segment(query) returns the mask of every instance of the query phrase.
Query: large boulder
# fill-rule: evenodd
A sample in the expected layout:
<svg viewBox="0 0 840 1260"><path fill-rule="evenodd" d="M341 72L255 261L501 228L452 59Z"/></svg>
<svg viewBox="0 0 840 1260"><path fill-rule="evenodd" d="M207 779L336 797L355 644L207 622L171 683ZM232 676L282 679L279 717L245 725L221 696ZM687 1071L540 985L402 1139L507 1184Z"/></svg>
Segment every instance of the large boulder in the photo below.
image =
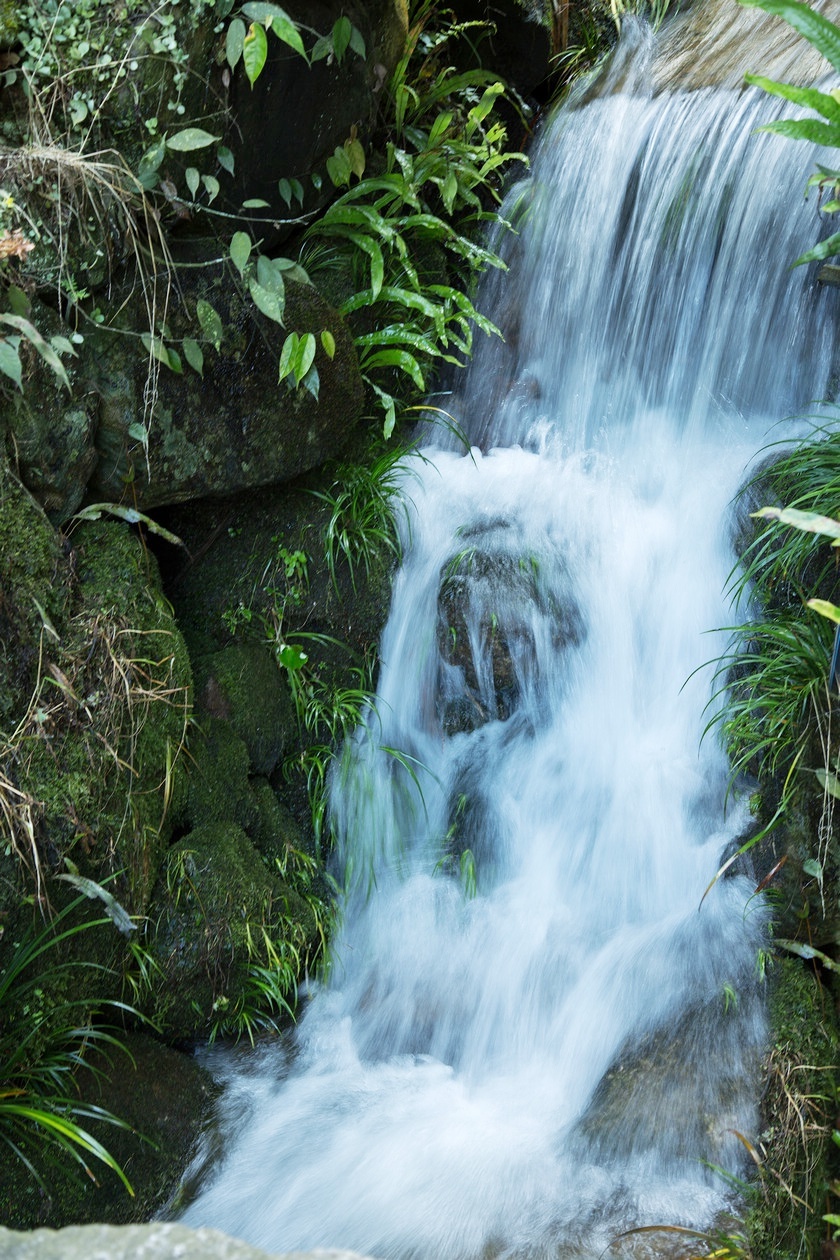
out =
<svg viewBox="0 0 840 1260"><path fill-rule="evenodd" d="M101 398L96 441L100 459L89 490L93 498L116 501L126 498L144 508L284 481L314 467L344 448L361 414L364 394L352 339L336 312L309 286L289 281L286 287L285 325L289 330L317 335L319 346L315 362L321 381L318 401L306 388L290 389L278 383L278 363L286 331L259 313L251 301L242 297L233 268L201 269L199 282L183 280L177 293L170 292L168 325L173 343L203 335L196 311L199 300L209 303L222 323L219 351L205 344L203 375L184 364L181 373L159 364L142 351L136 338L103 331L97 344L91 386ZM127 306L121 318L136 331L149 326L144 304L137 300ZM319 341L322 330L331 332L336 347L333 359L328 357ZM152 391L155 406L146 406Z"/></svg>
<svg viewBox="0 0 840 1260"><path fill-rule="evenodd" d="M102 1225L71 1227L58 1231L41 1229L28 1234L14 1232L0 1227L0 1254L7 1260L365 1260L355 1253L330 1249L272 1255L211 1229L190 1230L180 1225L155 1222L148 1225L117 1227Z"/></svg>

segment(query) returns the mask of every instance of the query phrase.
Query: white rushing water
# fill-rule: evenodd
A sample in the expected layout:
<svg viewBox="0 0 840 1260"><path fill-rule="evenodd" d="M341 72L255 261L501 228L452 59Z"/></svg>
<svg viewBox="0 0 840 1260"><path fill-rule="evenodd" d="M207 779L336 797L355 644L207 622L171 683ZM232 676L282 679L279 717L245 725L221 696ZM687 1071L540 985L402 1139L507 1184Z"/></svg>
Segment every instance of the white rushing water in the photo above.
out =
<svg viewBox="0 0 840 1260"><path fill-rule="evenodd" d="M748 820L736 806L723 811L728 767L713 738L701 741L712 671L698 668L724 647L715 629L732 619L722 592L733 561L733 498L755 453L779 418L824 393L830 370L832 295L818 289L810 272L786 265L814 238L815 216L800 194L813 154L753 130L766 103L752 94L707 90L652 98L638 87L565 112L547 129L520 197L529 205L493 310L507 341L484 345L452 406L475 449L429 450L407 475L411 528L384 638L377 713L346 754L333 791L333 818L354 865L330 985L316 994L299 1027L294 1054L270 1047L230 1078L223 1109L227 1155L184 1215L187 1223L212 1225L273 1250L340 1245L389 1260L599 1256L621 1230L656 1223L708 1226L728 1203L726 1183L708 1164L741 1173L745 1151L736 1133L756 1139L757 1062L765 1031L756 965L765 914L746 873L705 888ZM387 748L413 757L411 775Z"/></svg>

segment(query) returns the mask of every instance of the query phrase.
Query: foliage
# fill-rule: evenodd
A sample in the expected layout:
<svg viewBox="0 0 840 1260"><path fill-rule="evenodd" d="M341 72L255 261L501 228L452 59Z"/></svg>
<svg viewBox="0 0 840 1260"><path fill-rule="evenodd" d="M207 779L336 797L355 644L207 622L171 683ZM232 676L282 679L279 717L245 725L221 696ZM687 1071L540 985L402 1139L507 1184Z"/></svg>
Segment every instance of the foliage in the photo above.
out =
<svg viewBox="0 0 840 1260"><path fill-rule="evenodd" d="M816 117L776 120L758 129L795 139L800 139L831 149L840 148L840 102L836 89L829 92L775 81L759 75L748 74L745 81L798 106L812 110ZM798 0L739 0L744 5L760 8L769 14L782 18L811 44L830 64L835 71L840 72L840 28L816 10ZM806 192L816 186L821 199L823 191L829 190L829 198L821 207L824 213L831 215L840 211L840 171L820 165L808 181ZM794 265L825 259L840 252L840 232L836 232L798 257Z"/></svg>
<svg viewBox="0 0 840 1260"><path fill-rule="evenodd" d="M383 167L365 175L365 155L355 136L334 154L330 173L335 183L348 188L307 230L309 268L342 265L351 271L364 258L364 273L354 272L354 291L339 307L342 314L354 318L362 373L384 414L383 436L390 437L396 422L400 375L421 392L427 389L427 366L442 363L461 365L472 349L473 325L486 334L499 334L494 325L476 310L468 291L484 268L505 266L497 253L477 243L476 232L489 221L503 222L491 207L498 202L500 173L526 157L506 149L506 130L493 113L505 92L503 84L481 68L458 73L447 60L448 45L464 28L434 28L434 6L426 2L418 7L406 52L391 78L390 91L394 120ZM328 249L312 249L313 242L327 242Z"/></svg>
<svg viewBox="0 0 840 1260"><path fill-rule="evenodd" d="M84 971L95 981L105 968L89 960L73 961L68 955L68 946L76 938L108 923L108 918L78 920L78 912L84 895L70 902L54 919L23 935L0 974L0 1139L46 1190L42 1177L44 1161L57 1170L76 1162L92 1180L96 1179L88 1161L92 1157L116 1174L130 1195L134 1193L125 1172L85 1125L90 1120L126 1127L117 1117L95 1105L78 1099L78 1076L92 1050L125 1052L116 1026L102 1022L102 1012L137 1014L122 1003L58 996L73 990L74 972ZM110 895L97 884L100 894Z"/></svg>

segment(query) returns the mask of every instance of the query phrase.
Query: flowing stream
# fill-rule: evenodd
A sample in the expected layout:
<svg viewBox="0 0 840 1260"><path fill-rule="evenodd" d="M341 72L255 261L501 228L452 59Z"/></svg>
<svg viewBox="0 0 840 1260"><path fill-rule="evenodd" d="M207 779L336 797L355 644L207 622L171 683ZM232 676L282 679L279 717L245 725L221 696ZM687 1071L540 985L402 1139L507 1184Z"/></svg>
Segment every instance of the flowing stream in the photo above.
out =
<svg viewBox="0 0 840 1260"><path fill-rule="evenodd" d="M730 1204L727 1182L708 1165L743 1173L745 1150L737 1135L757 1138L758 1064L766 1033L757 963L766 916L746 871L705 888L750 819L745 807L726 801L727 761L713 736L702 740L714 658L733 615L724 596L738 525L733 499L758 449L790 432L777 422L828 389L836 295L788 263L815 238L816 214L801 192L814 156L804 147L753 131L769 107L760 94L719 88L654 95L646 88L651 37L634 28L615 64L613 90L559 114L543 133L530 176L511 197L520 232L509 248L511 272L489 285L484 307L504 328L506 341L483 344L450 406L474 448L428 449L406 472L406 552L383 641L377 711L344 752L331 799L349 886L330 982L312 998L291 1050L273 1047L227 1065L222 1117L226 1154L185 1214L187 1223L211 1225L273 1250L338 1245L388 1260L598 1257L624 1229L658 1223L710 1226Z"/></svg>

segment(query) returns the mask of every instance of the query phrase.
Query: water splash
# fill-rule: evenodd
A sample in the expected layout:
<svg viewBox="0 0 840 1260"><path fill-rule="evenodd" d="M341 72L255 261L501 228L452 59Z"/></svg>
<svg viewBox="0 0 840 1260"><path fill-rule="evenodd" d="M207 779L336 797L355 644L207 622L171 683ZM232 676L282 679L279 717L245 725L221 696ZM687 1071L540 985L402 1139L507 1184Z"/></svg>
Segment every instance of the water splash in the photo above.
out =
<svg viewBox="0 0 840 1260"><path fill-rule="evenodd" d="M654 1222L707 1226L728 1203L726 1185L709 1164L739 1171L744 1151L736 1134L755 1134L758 1061L765 1031L756 959L765 914L745 874L704 888L749 820L737 807L723 814L728 766L712 740L701 741L711 677L698 666L723 648L713 629L731 618L721 594L732 562L732 500L749 462L778 418L823 392L831 369L832 321L808 273L786 269L814 231L800 192L811 156L772 137L751 135L764 104L751 94L711 91L654 98L620 91L559 116L542 140L532 181L518 190L522 227L495 305L507 342L484 345L453 408L475 445L471 454L431 449L406 472L412 529L384 640L377 712L346 749L331 802L349 887L331 987L317 994L302 1022L292 1063L281 1050L264 1054L257 1078L233 1079L225 1123L240 1128L225 1163L185 1216L271 1248L347 1246L384 1258L597 1257L623 1229Z"/></svg>

